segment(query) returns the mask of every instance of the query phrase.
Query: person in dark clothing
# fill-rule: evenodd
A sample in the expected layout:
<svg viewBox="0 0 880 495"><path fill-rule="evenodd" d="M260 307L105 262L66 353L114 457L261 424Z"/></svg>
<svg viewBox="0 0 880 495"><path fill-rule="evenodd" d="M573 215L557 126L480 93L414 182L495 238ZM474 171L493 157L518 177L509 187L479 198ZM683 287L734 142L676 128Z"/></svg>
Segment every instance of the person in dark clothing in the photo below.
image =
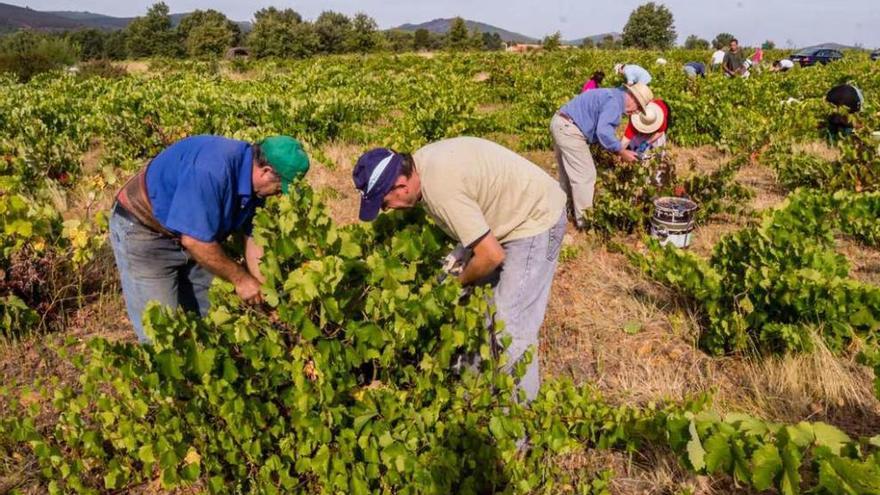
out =
<svg viewBox="0 0 880 495"><path fill-rule="evenodd" d="M694 78L698 76L705 77L706 69L705 64L698 62L687 62L683 68L684 72L691 78Z"/></svg>
<svg viewBox="0 0 880 495"><path fill-rule="evenodd" d="M848 116L841 111L839 107L844 107L848 110L848 114L857 113L861 110L864 99L860 90L852 84L841 84L830 89L826 94L825 100L836 107L835 111L826 118L825 126L830 139L833 140L841 136L846 136L852 134L854 128Z"/></svg>
<svg viewBox="0 0 880 495"><path fill-rule="evenodd" d="M836 106L844 106L848 108L851 113L856 113L860 111L863 101L863 96L860 90L852 84L841 84L830 89L826 95L826 101Z"/></svg>
<svg viewBox="0 0 880 495"><path fill-rule="evenodd" d="M729 50L725 55L722 64L722 69L727 77L731 77L744 76L748 68L744 67L745 57L741 49L738 45L738 39L734 39L730 41Z"/></svg>

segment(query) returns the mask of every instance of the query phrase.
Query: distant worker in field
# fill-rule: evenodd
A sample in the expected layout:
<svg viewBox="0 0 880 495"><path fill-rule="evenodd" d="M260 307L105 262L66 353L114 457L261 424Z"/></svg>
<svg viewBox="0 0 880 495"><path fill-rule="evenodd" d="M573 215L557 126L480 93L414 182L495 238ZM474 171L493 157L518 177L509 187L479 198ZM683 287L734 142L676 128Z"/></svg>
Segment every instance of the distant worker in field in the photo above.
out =
<svg viewBox="0 0 880 495"><path fill-rule="evenodd" d="M164 305L206 315L209 305L207 291L215 275L234 284L237 295L248 304L261 302L259 261L263 251L251 237L253 215L267 197L289 191L291 183L305 175L309 168L309 161L299 142L288 136L269 137L255 144L216 136L195 136L180 140L157 155L118 192L109 222L111 243L120 276L128 316L141 343L150 343L142 325L142 314L148 301L157 301ZM245 235L245 264L239 264L226 254L221 244L233 231Z"/></svg>
<svg viewBox="0 0 880 495"><path fill-rule="evenodd" d="M504 332L513 339L506 351L509 358L505 369L509 371L521 360L528 349L532 348L532 359L518 385L529 401L536 397L541 383L538 353L539 331L543 321L566 227L565 207L566 197L556 181L539 167L511 150L488 140L472 137L457 137L428 144L410 155L383 148L370 150L359 158L353 172L354 183L361 195L359 219L371 222L384 209L407 209L421 204L439 227L473 254L457 275L462 285L487 284L493 286L496 317L504 323ZM493 340L492 347L496 348L498 340Z"/></svg>
<svg viewBox="0 0 880 495"><path fill-rule="evenodd" d="M862 92L855 86L851 84L841 84L831 88L827 93L825 98L827 102L835 106L835 111L827 116L825 125L829 139L833 140L841 136L846 136L852 134L854 127L848 115L857 113L861 110L864 100ZM841 107L846 108L847 115L840 111Z"/></svg>
<svg viewBox="0 0 880 495"><path fill-rule="evenodd" d="M625 64L619 63L614 66L614 73L617 74L623 75L626 84L629 85L640 84L649 85L652 79L652 78L649 72L640 66L635 64Z"/></svg>
<svg viewBox="0 0 880 495"><path fill-rule="evenodd" d="M586 81L582 88L582 92L594 89L598 89L601 85L605 77L605 73L602 71L595 71L592 75L589 80Z"/></svg>
<svg viewBox="0 0 880 495"><path fill-rule="evenodd" d="M726 54L722 47L718 47L718 48L713 54L711 58L711 68L714 73L720 70L724 60L725 54Z"/></svg>
<svg viewBox="0 0 880 495"><path fill-rule="evenodd" d="M706 73L706 67L704 63L698 62L693 61L685 63L683 67L683 71L692 79L698 76L705 77Z"/></svg>
<svg viewBox="0 0 880 495"><path fill-rule="evenodd" d="M770 72L786 72L790 70L794 67L794 63L789 59L785 59L777 60L772 63L770 70Z"/></svg>
<svg viewBox="0 0 880 495"><path fill-rule="evenodd" d="M644 113L636 113L631 116L621 141L622 146L635 152L642 159L654 149L664 146L667 142L667 133L670 117L668 105L661 99L656 98L647 105Z"/></svg>
<svg viewBox="0 0 880 495"><path fill-rule="evenodd" d="M743 76L747 69L744 66L745 57L740 47L739 47L737 38L730 41L729 50L725 55L722 64L722 68L726 76L731 77Z"/></svg>
<svg viewBox="0 0 880 495"><path fill-rule="evenodd" d="M758 68L763 61L764 56L762 47L758 47L755 51L751 58L752 65Z"/></svg>
<svg viewBox="0 0 880 495"><path fill-rule="evenodd" d="M589 144L598 143L607 150L618 155L625 162L637 161L636 153L626 148L615 134L622 115L631 115L644 112L649 103L653 100L653 94L648 86L640 83L620 88L599 89L580 94L563 106L552 118L550 128L553 137L560 184L570 199L575 223L578 228L586 227L582 211L592 208L597 172Z"/></svg>

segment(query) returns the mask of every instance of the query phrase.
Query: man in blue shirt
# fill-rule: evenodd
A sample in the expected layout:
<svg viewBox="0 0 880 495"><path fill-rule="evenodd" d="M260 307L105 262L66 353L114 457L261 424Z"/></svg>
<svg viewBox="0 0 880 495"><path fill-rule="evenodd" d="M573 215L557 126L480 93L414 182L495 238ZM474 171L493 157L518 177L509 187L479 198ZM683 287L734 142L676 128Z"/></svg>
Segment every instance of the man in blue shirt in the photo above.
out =
<svg viewBox="0 0 880 495"><path fill-rule="evenodd" d="M579 229L584 227L583 211L592 207L596 178L596 170L590 149L590 144L598 143L607 150L617 154L625 163L637 160L636 153L623 147L616 134L616 129L623 114L644 113L647 106L653 99L653 94L646 85L639 83L621 88L599 89L582 93L563 106L552 118L550 127L553 137L560 182L563 190L567 193L574 211L575 224Z"/></svg>
<svg viewBox="0 0 880 495"><path fill-rule="evenodd" d="M705 77L705 73L706 69L704 64L700 62L691 61L684 64L683 69L686 74L691 78L695 78L698 76Z"/></svg>
<svg viewBox="0 0 880 495"><path fill-rule="evenodd" d="M263 250L251 239L252 221L256 208L262 206L266 197L287 192L291 183L304 175L309 167L308 159L299 142L288 136L274 136L255 144L214 136L194 136L179 141L160 153L119 191L110 220L110 239L120 276L128 315L142 344L150 342L142 326L142 313L148 301L156 301L173 308L179 307L205 315L208 308L207 290L215 275L234 284L236 292L247 304L261 301L259 262ZM245 265L235 262L224 251L221 244L233 231L245 234Z"/></svg>
<svg viewBox="0 0 880 495"><path fill-rule="evenodd" d="M645 85L649 85L652 79L652 78L648 71L640 66L635 64L616 64L614 68L615 73L623 75L627 85L631 85L640 83Z"/></svg>

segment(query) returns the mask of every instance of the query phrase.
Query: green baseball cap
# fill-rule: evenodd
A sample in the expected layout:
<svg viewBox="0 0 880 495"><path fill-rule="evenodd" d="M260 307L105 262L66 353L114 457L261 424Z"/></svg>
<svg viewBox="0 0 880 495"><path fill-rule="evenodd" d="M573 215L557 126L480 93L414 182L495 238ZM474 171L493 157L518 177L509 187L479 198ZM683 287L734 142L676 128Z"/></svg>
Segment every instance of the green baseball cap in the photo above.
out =
<svg viewBox="0 0 880 495"><path fill-rule="evenodd" d="M300 142L289 136L272 136L262 140L258 143L267 161L281 178L281 188L283 193L287 194L290 183L304 176L309 169L309 159Z"/></svg>

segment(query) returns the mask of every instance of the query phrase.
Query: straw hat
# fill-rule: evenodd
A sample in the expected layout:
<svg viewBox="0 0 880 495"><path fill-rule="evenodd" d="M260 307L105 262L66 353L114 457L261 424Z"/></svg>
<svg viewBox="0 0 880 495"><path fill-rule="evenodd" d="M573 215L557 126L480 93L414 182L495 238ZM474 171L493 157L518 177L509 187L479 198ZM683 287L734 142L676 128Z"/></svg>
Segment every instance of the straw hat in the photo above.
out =
<svg viewBox="0 0 880 495"><path fill-rule="evenodd" d="M632 95L638 104L642 112L644 112L647 106L654 98L652 91L648 86L642 83L637 83L630 85L625 85L626 90Z"/></svg>
<svg viewBox="0 0 880 495"><path fill-rule="evenodd" d="M624 66L624 64L620 63L616 63L613 68L613 72L616 73L620 73Z"/></svg>
<svg viewBox="0 0 880 495"><path fill-rule="evenodd" d="M665 117L661 108L657 103L652 101L647 106L644 113L631 115L631 121L634 127L640 134L653 134L663 125Z"/></svg>

